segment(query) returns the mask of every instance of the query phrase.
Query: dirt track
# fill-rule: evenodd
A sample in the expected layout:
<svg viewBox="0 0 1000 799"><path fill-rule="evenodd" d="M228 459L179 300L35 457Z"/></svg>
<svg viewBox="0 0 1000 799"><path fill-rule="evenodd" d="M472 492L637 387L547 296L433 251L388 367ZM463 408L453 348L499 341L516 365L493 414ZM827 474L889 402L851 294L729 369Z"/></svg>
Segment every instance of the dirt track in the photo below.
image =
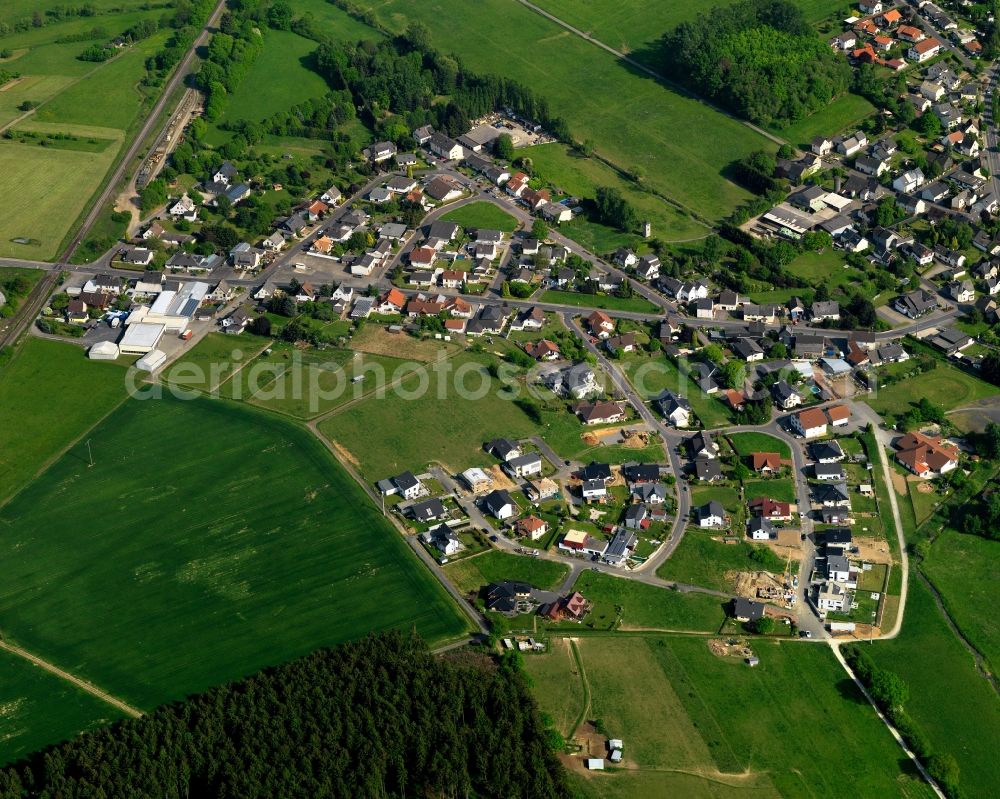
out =
<svg viewBox="0 0 1000 799"><path fill-rule="evenodd" d="M136 718L143 716L142 711L105 692L89 682L75 676L46 661L22 648L6 642L0 641L0 649L8 652L26 660L88 693L117 708L127 715Z"/></svg>

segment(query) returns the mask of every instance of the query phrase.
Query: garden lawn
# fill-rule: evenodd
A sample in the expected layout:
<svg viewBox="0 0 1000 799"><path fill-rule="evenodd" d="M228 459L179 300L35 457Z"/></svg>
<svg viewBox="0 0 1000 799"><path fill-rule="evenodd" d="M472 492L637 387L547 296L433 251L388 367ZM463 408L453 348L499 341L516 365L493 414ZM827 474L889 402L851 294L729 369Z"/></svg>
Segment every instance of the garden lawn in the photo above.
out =
<svg viewBox="0 0 1000 799"><path fill-rule="evenodd" d="M517 439L535 434L539 429L513 401L497 396L502 386L488 378L485 365L492 357L461 354L447 362L450 371L427 368L405 379L399 390L389 390L384 398L371 397L321 421L319 430L357 464L365 477L373 481L410 469L419 473L432 461L441 462L454 471L495 463L482 449L483 443L499 436ZM463 397L455 390L454 375L460 367L465 376L465 384L471 390L487 384L486 395L470 394Z"/></svg>
<svg viewBox="0 0 1000 799"><path fill-rule="evenodd" d="M617 617L617 608L621 607L621 629L633 629L637 628L716 632L726 618L722 599L702 594L682 594L668 589L589 571L583 571L573 588L594 603L594 608L584 621L584 628L608 629Z"/></svg>
<svg viewBox="0 0 1000 799"><path fill-rule="evenodd" d="M654 236L664 241L687 240L707 236L710 231L703 225L682 212L663 202L661 198L639 188L601 160L576 154L568 146L561 143L550 143L530 148L529 154L535 174L561 192L581 198L594 199L598 187L604 186L617 188L643 219L651 222ZM578 216L571 221L559 226L559 231L593 252L606 253L623 246L638 248L643 240L635 231L627 233Z"/></svg>
<svg viewBox="0 0 1000 799"><path fill-rule="evenodd" d="M772 479L751 480L744 483L745 496L748 501L760 497L766 497L783 502L795 503L798 499L793 478L770 478Z"/></svg>
<svg viewBox="0 0 1000 799"><path fill-rule="evenodd" d="M475 593L490 583L509 580L527 583L537 588L551 590L557 589L569 572L569 567L564 564L531 557L512 554L495 550L491 550L481 555L470 557L444 567L444 571L455 586L464 593Z"/></svg>
<svg viewBox="0 0 1000 799"><path fill-rule="evenodd" d="M689 529L672 555L657 571L657 576L667 580L730 592L735 590L735 577L737 572L765 570L778 574L785 570L785 560L777 556L769 548L742 541L734 545L712 540L713 533Z"/></svg>
<svg viewBox="0 0 1000 799"><path fill-rule="evenodd" d="M996 754L1000 749L1000 698L976 669L972 657L950 630L937 608L929 591L915 575L911 576L902 633L893 640L880 642L863 650L880 666L892 670L907 683L910 697L904 707L929 741L934 752L953 754L960 768L960 783L964 793L970 796L991 796L996 786ZM969 600L959 596L952 604L960 606ZM946 692L942 693L942 678L947 682Z"/></svg>
<svg viewBox="0 0 1000 799"><path fill-rule="evenodd" d="M88 467L85 446L79 443L0 512L0 547L6 575L0 594L0 624L6 637L144 709L377 630L414 628L432 643L463 634L468 624L443 590L355 483L315 437L290 422L236 403L201 398L186 402L168 399L126 402L89 434L95 465Z"/></svg>
<svg viewBox="0 0 1000 799"><path fill-rule="evenodd" d="M0 765L14 761L48 745L72 738L82 732L117 721L123 715L117 709L18 656L0 651Z"/></svg>
<svg viewBox="0 0 1000 799"><path fill-rule="evenodd" d="M668 390L687 397L695 414L706 428L713 428L723 426L732 422L733 418L721 400L702 391L700 387L680 372L674 363L661 356L646 359L640 358L626 360L622 365L623 370L634 388L644 399L650 399Z"/></svg>
<svg viewBox="0 0 1000 799"><path fill-rule="evenodd" d="M29 336L13 360L0 369L0 402L4 423L0 425L0 504L20 489L52 458L91 427L125 398L125 369L114 363L89 361L80 348L73 345L43 340Z"/></svg>
<svg viewBox="0 0 1000 799"><path fill-rule="evenodd" d="M441 220L453 222L467 229L485 228L510 233L517 229L519 222L512 216L491 202L483 201L478 201L457 208L441 217Z"/></svg>
<svg viewBox="0 0 1000 799"><path fill-rule="evenodd" d="M830 290L844 282L851 280L851 274L858 275L857 271L850 268L845 268L846 262L842 254L831 247L822 252L810 251L802 253L789 263L786 269L795 276L814 285L825 284Z"/></svg>
<svg viewBox="0 0 1000 799"><path fill-rule="evenodd" d="M691 489L691 499L693 507L697 507L712 501L717 501L721 503L728 513L735 514L741 507L739 493L736 488L722 486L704 485L693 483Z"/></svg>
<svg viewBox="0 0 1000 799"><path fill-rule="evenodd" d="M787 443L773 436L764 433L750 432L736 433L727 436L737 454L742 457L746 457L753 452L776 452L784 459L789 459L791 455L790 449Z"/></svg>
<svg viewBox="0 0 1000 799"><path fill-rule="evenodd" d="M952 530L947 530L934 539L929 556L922 562L921 568L941 594L948 613L972 644L989 660L993 674L1000 672L1000 622L994 613L984 612L1000 594L1000 580L997 573L997 564L1000 560L1000 543L975 536L962 534Z"/></svg>
<svg viewBox="0 0 1000 799"><path fill-rule="evenodd" d="M597 295L554 289L544 291L540 298L540 302L564 305L583 308L597 308L606 310L645 313L653 315L659 314L660 309L642 296L634 296L630 298L624 298L612 295Z"/></svg>
<svg viewBox="0 0 1000 799"><path fill-rule="evenodd" d="M525 7L502 0L486 0L476 4L474 14L465 0L434 0L416 5L406 0L363 0L359 5L374 12L393 31L403 31L411 22L422 21L428 26L432 45L444 52L457 54L471 69L519 81L547 100L553 114L564 118L576 139L592 138L597 152L620 168L642 170L646 184L707 218L719 219L750 196L748 192L723 178L722 173L732 162L757 149L773 149L769 141L746 126L668 88ZM692 131L711 131L711 136L692 135Z"/></svg>

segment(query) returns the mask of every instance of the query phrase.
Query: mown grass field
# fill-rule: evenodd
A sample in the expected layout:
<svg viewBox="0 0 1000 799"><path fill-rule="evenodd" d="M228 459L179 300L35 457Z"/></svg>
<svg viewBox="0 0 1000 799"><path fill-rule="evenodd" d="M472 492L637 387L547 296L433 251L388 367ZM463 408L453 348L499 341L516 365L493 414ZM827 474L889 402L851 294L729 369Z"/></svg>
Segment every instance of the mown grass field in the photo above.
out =
<svg viewBox="0 0 1000 799"><path fill-rule="evenodd" d="M651 222L654 236L665 241L686 240L707 236L707 228L652 194L642 191L599 159L579 156L562 143L551 143L533 147L525 153L532 161L535 173L561 191L576 197L594 199L598 187L606 186L617 188L642 217ZM626 233L579 217L559 226L559 230L593 252L606 253L623 246L636 247L642 239L636 232Z"/></svg>
<svg viewBox="0 0 1000 799"><path fill-rule="evenodd" d="M767 434L754 432L733 433L727 437L738 455L744 458L753 452L777 452L783 460L791 457L790 449L787 443L773 436Z"/></svg>
<svg viewBox="0 0 1000 799"><path fill-rule="evenodd" d="M797 499L797 494L793 478L767 478L758 480L749 480L744 483L745 496L748 501L758 497L764 496L779 501L795 503Z"/></svg>
<svg viewBox="0 0 1000 799"><path fill-rule="evenodd" d="M859 276L858 272L850 268L845 268L846 262L842 254L832 247L822 252L808 251L801 254L791 261L786 268L792 274L815 285L822 283L826 284L828 288L833 288L852 279L852 275Z"/></svg>
<svg viewBox="0 0 1000 799"><path fill-rule="evenodd" d="M113 707L16 655L0 651L0 764L12 762L45 746L71 738L84 731L111 723L121 718L121 713Z"/></svg>
<svg viewBox="0 0 1000 799"><path fill-rule="evenodd" d="M918 399L925 397L931 402L948 410L959 408L968 403L996 394L996 387L941 360L935 369L877 390L865 400L879 414L904 415Z"/></svg>
<svg viewBox="0 0 1000 799"><path fill-rule="evenodd" d="M776 133L796 146L807 150L814 136L822 136L832 137L850 128L857 127L860 122L873 113L875 109L869 101L859 95L844 94L825 107L805 118L780 129L773 129Z"/></svg>
<svg viewBox="0 0 1000 799"><path fill-rule="evenodd" d="M499 74L526 84L548 100L553 112L565 118L576 138L592 138L599 153L623 169L640 168L648 185L710 219L721 218L750 195L721 175L729 164L751 151L772 146L767 140L743 125L669 89L525 7L500 0L484 0L472 8L462 0L435 0L415 6L405 0L366 0L359 5L374 10L383 24L400 32L414 19L427 23L433 45L445 52L454 52L475 70Z"/></svg>
<svg viewBox="0 0 1000 799"><path fill-rule="evenodd" d="M90 196L114 161L117 147L96 153L39 147L10 140L0 140L0 191L7 197L17 197L19 201L9 204L0 221L0 255L35 260L47 260L55 257L64 234L85 207ZM28 243L16 243L12 239L23 239Z"/></svg>
<svg viewBox="0 0 1000 799"><path fill-rule="evenodd" d="M329 91L326 81L308 65L317 43L291 32L265 29L263 49L246 76L227 101L224 111L212 128L208 141L214 145L228 139L231 134L220 129L223 123L244 120L257 122L309 99L320 97Z"/></svg>
<svg viewBox="0 0 1000 799"><path fill-rule="evenodd" d="M459 590L465 593L475 592L492 582L511 580L525 582L537 588L552 590L557 589L569 571L569 567L561 563L512 554L495 550L491 550L483 554L446 565L444 570L448 577Z"/></svg>
<svg viewBox="0 0 1000 799"><path fill-rule="evenodd" d="M556 289L550 289L543 292L539 298L539 302L546 303L559 304L588 309L599 309L629 312L644 313L654 315L659 313L659 308L643 297L637 295L632 297L626 298L610 295L595 295Z"/></svg>
<svg viewBox="0 0 1000 799"><path fill-rule="evenodd" d="M480 201L471 203L455 209L442 216L441 220L455 222L464 228L471 229L486 228L510 233L517 229L519 223L515 218L491 202Z"/></svg>
<svg viewBox="0 0 1000 799"><path fill-rule="evenodd" d="M657 576L664 579L729 592L735 589L735 577L738 572L764 569L779 574L785 569L785 561L767 548L742 541L734 545L712 540L714 533L689 530L673 554L657 571ZM763 553L763 560L753 560L750 555L756 551Z"/></svg>
<svg viewBox="0 0 1000 799"><path fill-rule="evenodd" d="M996 752L1000 750L1000 699L985 679L976 671L972 657L952 633L937 608L929 591L915 576L911 576L901 636L864 649L878 665L894 671L908 684L910 698L904 707L929 740L934 751L948 753L956 758L961 772L960 783L964 792L971 796L991 796L995 789Z"/></svg>
<svg viewBox="0 0 1000 799"><path fill-rule="evenodd" d="M702 594L683 594L659 587L584 570L573 587L594 603L594 609L584 622L585 626L592 626L596 629L607 629L616 619L620 608L622 629L651 629L713 632L719 629L725 617L722 599Z"/></svg>
<svg viewBox="0 0 1000 799"><path fill-rule="evenodd" d="M572 780L582 797L784 797L788 798L828 796L931 797L930 789L911 774L894 741L824 647L753 641L761 665L751 670L740 659L715 657L703 637L623 636L583 636L576 642L592 694L590 718L599 718L611 736L624 738L626 767L588 779ZM575 663L563 644L556 640L545 654L525 658L525 667L533 680L540 707L558 724L567 718L561 704L573 697L563 683L580 688ZM838 739L837 747L829 747L815 729L827 730ZM579 712L583 692L571 706Z"/></svg>
<svg viewBox="0 0 1000 799"><path fill-rule="evenodd" d="M498 436L517 439L535 434L536 426L514 402L497 395L502 386L485 372L489 357L461 354L447 363L451 370L423 369L403 381L399 390L388 390L383 398L371 397L320 422L320 431L350 455L367 479L375 480L396 474L405 469L420 471L432 461L438 461L457 471L496 462L482 450L483 443ZM457 374L464 375L465 385L476 392L460 396L454 379ZM486 394L479 396L480 386L487 386Z"/></svg>
<svg viewBox="0 0 1000 799"><path fill-rule="evenodd" d="M136 705L146 708L377 629L414 627L432 642L463 633L467 624L447 595L322 444L301 428L243 405L203 399L186 402L168 399L126 403L90 433L95 465L88 468L85 447L78 445L0 511L0 545L7 573L0 597L0 625L7 637Z"/></svg>
<svg viewBox="0 0 1000 799"><path fill-rule="evenodd" d="M928 557L922 562L921 567L942 596L949 614L971 643L989 660L993 673L1000 671L1000 623L995 614L985 611L1000 593L1000 579L997 574L997 565L1000 560L1000 543L948 530L935 538Z"/></svg>
<svg viewBox="0 0 1000 799"><path fill-rule="evenodd" d="M103 7L114 12L88 17L76 17L0 37L0 48L12 50L17 56L9 61L10 67L21 73L23 79L0 93L0 124L8 124L24 114L17 107L26 100L37 105L36 110L14 126L14 131L34 129L45 123L61 126L60 131L74 133L76 126L99 126L104 132L98 138L113 142L100 152L45 147L8 140L0 141L0 191L18 201L9 203L0 219L0 255L51 261L86 204L107 173L144 108L145 97L139 84L145 72L145 60L164 44L170 30L161 31L101 64L80 61L76 57L96 40L59 44L55 40L103 26L106 40L142 19L159 18L165 13L163 8L141 9L140 3L131 1ZM24 239L26 243L15 243L11 239ZM8 13L6 4L0 15Z"/></svg>
<svg viewBox="0 0 1000 799"><path fill-rule="evenodd" d="M88 361L80 347L29 337L13 360L0 370L0 400L4 421L0 426L0 504L24 486L47 462L99 420L125 398L125 370L114 363Z"/></svg>

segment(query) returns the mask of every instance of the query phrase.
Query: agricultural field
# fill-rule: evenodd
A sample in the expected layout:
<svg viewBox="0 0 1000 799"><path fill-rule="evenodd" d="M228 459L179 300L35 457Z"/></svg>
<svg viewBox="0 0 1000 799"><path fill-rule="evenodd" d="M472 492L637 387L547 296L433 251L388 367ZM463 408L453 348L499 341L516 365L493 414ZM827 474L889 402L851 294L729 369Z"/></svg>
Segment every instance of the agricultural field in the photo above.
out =
<svg viewBox="0 0 1000 799"><path fill-rule="evenodd" d="M776 452L784 459L788 459L792 456L789 446L786 442L768 434L753 432L731 434L727 436L735 451L740 457L745 457L754 452Z"/></svg>
<svg viewBox="0 0 1000 799"><path fill-rule="evenodd" d="M623 170L641 169L646 184L706 218L719 219L750 196L721 175L729 164L756 149L773 147L766 139L745 126L634 71L614 57L527 8L499 0L478 3L473 14L463 0L433 0L415 7L405 0L365 0L358 5L373 10L386 26L400 32L413 20L428 24L432 44L445 52L454 52L474 70L500 74L528 85L548 100L554 113L565 118L575 137L593 139L597 152ZM688 135L692 131L711 130L712 136ZM438 24L442 18L450 21L446 27Z"/></svg>
<svg viewBox="0 0 1000 799"><path fill-rule="evenodd" d="M222 333L209 333L192 348L186 351L181 358L171 364L160 376L161 381L181 387L207 392L218 388L221 383L228 381L236 370L243 366L270 344L270 340L249 335L241 335L238 339Z"/></svg>
<svg viewBox="0 0 1000 799"><path fill-rule="evenodd" d="M549 590L556 590L569 572L569 567L561 563L512 554L495 550L490 550L481 555L477 555L445 566L444 571L453 584L464 593L472 593L492 582L511 580L525 582L537 588Z"/></svg>
<svg viewBox="0 0 1000 799"><path fill-rule="evenodd" d="M14 654L0 651L0 764L11 762L50 744L71 738L84 731L111 723L121 718L121 713L115 708Z"/></svg>
<svg viewBox="0 0 1000 799"><path fill-rule="evenodd" d="M640 189L597 158L579 156L562 143L549 143L531 148L527 155L531 159L534 173L560 191L580 198L593 199L599 186L616 187L636 210L642 218L651 222L654 237L664 241L697 239L708 234L706 227L665 203L659 198ZM637 233L625 233L583 218L578 217L559 226L559 231L593 252L606 253L623 246L635 248L641 245L642 239Z"/></svg>
<svg viewBox="0 0 1000 799"><path fill-rule="evenodd" d="M948 613L965 636L988 659L992 673L1000 672L1000 622L993 613L983 612L1000 593L1000 579L997 575L997 564L1000 557L1000 543L975 536L962 534L952 530L948 530L935 538L928 557L921 563L921 568L941 595Z"/></svg>
<svg viewBox="0 0 1000 799"><path fill-rule="evenodd" d="M0 405L6 419L17 419L17 424L0 423L0 504L20 489L51 459L85 432L125 398L125 369L115 363L87 361L81 348L72 345L28 337L13 360L0 369Z"/></svg>
<svg viewBox="0 0 1000 799"><path fill-rule="evenodd" d="M762 663L752 670L739 658L715 656L704 638L652 636L581 637L575 642L591 696L587 719L598 719L609 735L624 739L626 767L573 782L583 797L767 797L864 796L929 797L933 795L906 766L895 743L825 648L755 641L751 645ZM577 664L561 641L553 639L548 653L524 658L543 712L550 715L560 732L568 732L565 702L574 699L572 709L582 713L584 701ZM832 749L813 733L819 728L831 731L840 744ZM578 687L576 698L569 691L566 682ZM626 667L629 679L620 679Z"/></svg>
<svg viewBox="0 0 1000 799"><path fill-rule="evenodd" d="M683 594L668 589L589 571L583 571L573 587L594 603L594 608L584 621L584 628L609 629L619 617L618 609L621 609L619 630L670 630L716 632L725 620L723 601L717 597L697 593Z"/></svg>
<svg viewBox="0 0 1000 799"><path fill-rule="evenodd" d="M736 589L736 573L743 571L766 570L779 575L785 570L786 562L768 548L741 541L735 545L713 540L714 533L691 529L687 531L674 553L657 571L657 576L667 580L729 592Z"/></svg>
<svg viewBox="0 0 1000 799"><path fill-rule="evenodd" d="M502 387L488 376L486 367L491 357L461 354L446 363L447 369L426 368L403 380L398 390L389 390L383 398L371 397L349 407L349 411L331 415L320 423L320 431L350 460L355 463L366 478L373 481L409 469L420 472L429 462L437 461L456 471L495 462L481 449L484 442L501 435L517 439L537 433L536 426L515 403L498 395ZM457 374L464 377L464 383L471 391L485 386L485 395L470 394L462 398L456 390Z"/></svg>
<svg viewBox="0 0 1000 799"><path fill-rule="evenodd" d="M907 683L910 697L904 707L929 741L933 751L953 754L960 768L960 786L968 796L988 796L994 792L996 752L1000 750L1000 699L984 677L977 671L972 657L951 631L935 604L930 592L915 575L911 576L903 626L899 637L865 648L865 652L880 666L895 672ZM942 692L942 680L946 680L947 690Z"/></svg>
<svg viewBox="0 0 1000 799"><path fill-rule="evenodd" d="M0 511L0 547L6 568L0 624L7 638L144 709L374 630L414 627L432 643L462 634L468 625L446 593L318 440L297 426L244 405L216 400L179 401L167 397L158 401L128 401L89 433L95 465L87 466L86 448L79 443ZM93 521L67 525L67 519Z"/></svg>
<svg viewBox="0 0 1000 799"><path fill-rule="evenodd" d="M3 139L0 143L0 190L7 196L17 196L0 221L0 255L50 261L116 159L148 100L139 87L145 72L145 59L162 47L170 31L161 31L105 62L96 64L79 60L77 56L98 39L64 44L55 43L62 37L81 34L99 26L106 30L99 40L105 40L141 20L162 17L164 8L142 8L139 2L101 3L93 17L76 17L0 37L0 48L12 50L13 56L2 63L21 74L21 79L7 84L0 93L0 126L12 125L12 133L42 130L79 137L75 143L31 140ZM23 103L33 104L34 110L21 110Z"/></svg>
<svg viewBox="0 0 1000 799"><path fill-rule="evenodd" d="M642 0L538 0L537 5L553 15L591 35L603 43L632 56L654 68L658 66L655 44L661 35L679 24L718 7L728 4L734 0L698 0L682 3L649 3ZM797 0L796 5L800 6L810 21L820 21L841 8L830 0Z"/></svg>
<svg viewBox="0 0 1000 799"><path fill-rule="evenodd" d="M440 220L453 222L467 229L474 229L483 228L503 231L509 234L518 228L519 222L512 216L493 203L484 201L476 201L455 209L442 216Z"/></svg>

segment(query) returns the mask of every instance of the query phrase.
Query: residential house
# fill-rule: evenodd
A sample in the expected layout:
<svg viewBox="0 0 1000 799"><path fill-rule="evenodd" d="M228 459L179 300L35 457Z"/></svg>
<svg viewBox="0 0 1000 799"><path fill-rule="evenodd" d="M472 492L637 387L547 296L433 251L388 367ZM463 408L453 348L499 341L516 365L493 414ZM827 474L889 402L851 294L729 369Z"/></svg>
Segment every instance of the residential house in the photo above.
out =
<svg viewBox="0 0 1000 799"><path fill-rule="evenodd" d="M781 468L781 463L780 454L775 452L751 452L750 457L751 468L756 472L763 474L773 474L779 472Z"/></svg>
<svg viewBox="0 0 1000 799"><path fill-rule="evenodd" d="M767 518L760 516L752 516L747 523L747 535L753 540L772 540L777 538L777 533L773 523Z"/></svg>
<svg viewBox="0 0 1000 799"><path fill-rule="evenodd" d="M826 415L821 409L809 408L789 417L791 427L800 435L806 438L814 438L825 435L827 431L828 420Z"/></svg>
<svg viewBox="0 0 1000 799"><path fill-rule="evenodd" d="M586 323L593 334L601 338L607 338L615 331L615 323L613 319L604 312L599 310L595 310L585 319Z"/></svg>
<svg viewBox="0 0 1000 799"><path fill-rule="evenodd" d="M696 522L699 527L706 528L721 527L725 524L726 514L722 504L714 500L696 508L694 513Z"/></svg>
<svg viewBox="0 0 1000 799"><path fill-rule="evenodd" d="M802 400L801 395L797 392L784 380L779 380L771 386L771 393L774 401L777 406L784 410L789 410L801 404Z"/></svg>
<svg viewBox="0 0 1000 799"><path fill-rule="evenodd" d="M816 502L825 507L850 507L850 494L846 483L842 482L832 482L830 483L821 483L813 486L813 495Z"/></svg>
<svg viewBox="0 0 1000 799"><path fill-rule="evenodd" d="M505 462L503 467L512 478L525 478L541 474L542 470L542 460L540 455L536 452L530 452L510 459Z"/></svg>
<svg viewBox="0 0 1000 799"><path fill-rule="evenodd" d="M937 305L936 297L924 289L917 289L894 299L893 308L898 312L912 319L917 319L936 309Z"/></svg>
<svg viewBox="0 0 1000 799"><path fill-rule="evenodd" d="M528 538L533 541L539 540L547 534L548 530L547 522L534 515L530 515L520 519L516 522L514 527L515 531L519 536Z"/></svg>
<svg viewBox="0 0 1000 799"><path fill-rule="evenodd" d="M936 38L927 38L913 44L907 51L907 58L917 63L922 63L931 59L938 55L941 51L941 44Z"/></svg>
<svg viewBox="0 0 1000 799"><path fill-rule="evenodd" d="M483 499L483 503L486 510L493 516L501 521L511 518L518 512L518 507L506 489L497 489L487 494Z"/></svg>
<svg viewBox="0 0 1000 799"><path fill-rule="evenodd" d="M735 597L732 603L732 615L738 621L744 623L749 623L761 618L765 615L765 604L747 599L743 597Z"/></svg>
<svg viewBox="0 0 1000 799"><path fill-rule="evenodd" d="M691 422L692 410L689 401L684 397L669 391L664 391L655 398L654 402L657 408L664 418L677 428L687 428Z"/></svg>
<svg viewBox="0 0 1000 799"><path fill-rule="evenodd" d="M449 557L457 553L462 550L463 546L457 535L446 524L442 524L421 534L421 538L427 545L432 546L440 551L443 556Z"/></svg>
<svg viewBox="0 0 1000 799"><path fill-rule="evenodd" d="M790 521L792 516L790 503L778 501L765 497L756 497L747 504L752 514L774 521Z"/></svg>
<svg viewBox="0 0 1000 799"><path fill-rule="evenodd" d="M581 485L581 492L583 499L587 502L600 502L605 500L607 496L607 488L604 482L600 480L584 480Z"/></svg>
<svg viewBox="0 0 1000 799"><path fill-rule="evenodd" d="M619 423L625 420L626 414L622 403L604 401L579 403L574 408L574 412L585 425Z"/></svg>
<svg viewBox="0 0 1000 799"><path fill-rule="evenodd" d="M387 141L383 141L371 145L363 150L363 154L367 159L373 163L381 163L390 159L395 156L397 152L397 148L395 144Z"/></svg>
<svg viewBox="0 0 1000 799"><path fill-rule="evenodd" d="M931 478L939 476L955 469L958 465L959 452L957 448L940 437L915 432L906 434L894 442L896 460L915 475L924 478Z"/></svg>
<svg viewBox="0 0 1000 799"><path fill-rule="evenodd" d="M419 502L415 503L408 508L409 513L415 521L424 523L445 518L448 514L447 509L441 500L437 498L432 498Z"/></svg>
<svg viewBox="0 0 1000 799"><path fill-rule="evenodd" d="M818 463L814 465L814 475L817 480L841 482L845 480L845 474L843 468L840 463L835 462L831 463Z"/></svg>

